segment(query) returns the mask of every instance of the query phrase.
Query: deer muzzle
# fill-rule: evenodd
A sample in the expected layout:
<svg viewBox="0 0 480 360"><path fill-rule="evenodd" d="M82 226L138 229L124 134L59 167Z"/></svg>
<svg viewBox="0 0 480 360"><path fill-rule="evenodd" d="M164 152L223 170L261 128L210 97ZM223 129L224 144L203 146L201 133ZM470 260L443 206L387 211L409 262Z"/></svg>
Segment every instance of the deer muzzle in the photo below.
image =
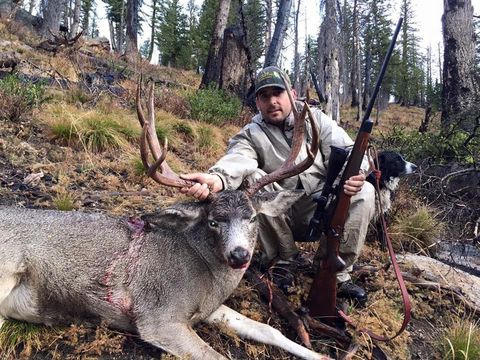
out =
<svg viewBox="0 0 480 360"><path fill-rule="evenodd" d="M248 266L250 262L251 256L250 251L242 247L238 246L233 251L232 250L228 256L228 262L229 266L235 269L246 269Z"/></svg>

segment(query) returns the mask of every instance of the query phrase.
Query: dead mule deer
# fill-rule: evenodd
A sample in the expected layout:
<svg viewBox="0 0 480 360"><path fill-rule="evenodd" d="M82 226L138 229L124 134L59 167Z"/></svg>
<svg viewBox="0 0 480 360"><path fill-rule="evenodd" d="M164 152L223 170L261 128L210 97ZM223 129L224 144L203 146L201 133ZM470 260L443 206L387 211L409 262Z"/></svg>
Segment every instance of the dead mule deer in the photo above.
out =
<svg viewBox="0 0 480 360"><path fill-rule="evenodd" d="M251 259L257 233L256 214L263 213L275 216L288 208L301 194L291 191L255 194L262 186L279 179L297 174L311 164L318 148L318 135L316 131L309 157L296 167L292 165L302 144L306 110L300 115L296 113L295 142L291 156L281 169L243 191L224 191L210 196L207 202L195 202L176 204L148 217L152 226L146 227L139 222L129 226L123 219L97 214L25 209L13 207L0 207L0 323L9 318L50 325L80 322L96 324L102 321L112 327L139 334L142 339L175 355L195 359L224 359L191 329L197 322L223 323L242 336L280 347L304 359L322 359L322 356L288 339L277 330L249 319L222 304L239 283ZM166 149L161 147L154 132L153 83L149 91L148 120L144 115L140 100L140 85L137 94L137 111L142 126L141 147L142 159L151 177L161 184L179 187L190 185L175 175L164 161ZM149 165L149 148L155 163Z"/></svg>

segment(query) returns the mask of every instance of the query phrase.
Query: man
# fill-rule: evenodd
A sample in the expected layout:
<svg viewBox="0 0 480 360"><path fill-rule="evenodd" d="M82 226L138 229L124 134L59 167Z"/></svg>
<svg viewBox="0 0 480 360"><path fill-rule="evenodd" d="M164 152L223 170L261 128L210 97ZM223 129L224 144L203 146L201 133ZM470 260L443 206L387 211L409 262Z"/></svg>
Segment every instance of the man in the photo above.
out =
<svg viewBox="0 0 480 360"><path fill-rule="evenodd" d="M252 121L230 140L227 153L206 173L198 173L183 175L184 179L194 180L198 183L181 191L201 200L205 199L210 191L217 192L227 189L237 189L245 178L256 179L279 168L289 154L293 130L293 117L292 108L282 76L287 79L280 69L272 66L262 69L257 77L255 86L256 102L259 113L253 117ZM301 174L266 186L262 191L270 191L286 189L305 189L305 195L285 214L278 217L258 216L259 226L259 241L262 246L264 260L269 261L276 259L277 263L290 264L299 260L298 250L294 242L305 240L308 225L316 206L311 195L321 191L325 178L331 145L342 147L352 146L353 142L343 129L318 109L312 109L319 130L320 144L319 151L312 166ZM363 303L366 299L365 291L351 282L350 273L354 262L358 257L363 246L368 225L374 213L374 190L372 185L366 181L362 170L360 175L353 176L345 182L344 192L352 197L351 204L342 242L340 246L340 254L347 264L347 269L336 276L339 286L338 295L353 298ZM308 124L305 139L307 143L311 141L311 128ZM306 150L303 146L299 156L303 160L306 156ZM365 171L369 165L365 163L361 166ZM295 90L290 90L295 99Z"/></svg>

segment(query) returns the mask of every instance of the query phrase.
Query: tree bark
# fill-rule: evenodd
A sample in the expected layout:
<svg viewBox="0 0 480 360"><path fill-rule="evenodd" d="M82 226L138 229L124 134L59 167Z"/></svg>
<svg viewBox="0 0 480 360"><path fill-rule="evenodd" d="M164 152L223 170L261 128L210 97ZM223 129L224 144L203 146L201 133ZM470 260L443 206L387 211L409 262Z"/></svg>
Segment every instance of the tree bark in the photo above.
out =
<svg viewBox="0 0 480 360"><path fill-rule="evenodd" d="M79 31L80 21L80 16L82 4L82 0L75 0L72 24L70 31L70 37L73 37L77 35ZM85 31L87 30L86 28Z"/></svg>
<svg viewBox="0 0 480 360"><path fill-rule="evenodd" d="M277 15L277 19L274 32L273 37L270 43L265 59L264 67L271 66L278 66L279 64L280 53L283 45L283 41L284 37L288 24L288 20L292 3L292 0L281 0Z"/></svg>
<svg viewBox="0 0 480 360"><path fill-rule="evenodd" d="M221 56L220 51L223 40L223 35L227 24L231 0L220 0L213 33L208 56L204 73L202 79L200 87L203 88L213 83L218 85L220 81L220 74Z"/></svg>
<svg viewBox="0 0 480 360"><path fill-rule="evenodd" d="M324 50L324 65L323 72L325 88L325 92L327 103L325 107L325 112L334 120L338 122L340 121L340 81L339 64L338 60L339 56L339 51L337 43L337 32L336 5L335 0L326 0L325 5L325 11L326 13L324 21L322 25L324 29L323 36L324 40L322 45Z"/></svg>
<svg viewBox="0 0 480 360"><path fill-rule="evenodd" d="M125 54L129 57L133 58L137 56L138 52L138 44L137 37L139 25L139 18L138 13L140 4L140 0L127 0L126 28L126 41Z"/></svg>
<svg viewBox="0 0 480 360"><path fill-rule="evenodd" d="M249 66L248 63L247 53L245 45L244 32L241 26L234 26L226 29L224 33L222 49L222 54L221 71L219 87L230 93L238 96L239 98L244 99L246 95L248 74L247 71Z"/></svg>
<svg viewBox="0 0 480 360"><path fill-rule="evenodd" d="M454 124L467 131L472 131L475 125L475 117L478 109L479 91L474 72L475 66L475 44L473 26L473 8L471 4L471 0L444 0L444 12L442 20L443 26L444 50L442 108L442 116L441 120L444 127Z"/></svg>
<svg viewBox="0 0 480 360"><path fill-rule="evenodd" d="M266 27L265 35L265 50L266 48L267 50L270 45L271 39L271 35L272 37L271 31L273 19L273 9L272 0L265 0L265 10L266 8L265 16L266 14L265 23L265 29Z"/></svg>
<svg viewBox="0 0 480 360"><path fill-rule="evenodd" d="M359 41L358 36L359 32L358 21L358 7L357 0L354 0L353 9L353 30L352 28L353 41L352 62L350 79L351 81L351 107L356 107L360 104L359 97L360 89L358 88L359 68Z"/></svg>
<svg viewBox="0 0 480 360"><path fill-rule="evenodd" d="M149 50L147 58L149 63L150 62L151 62L153 55L154 48L155 44L155 40L156 20L157 0L153 0L152 7L151 29L150 44Z"/></svg>
<svg viewBox="0 0 480 360"><path fill-rule="evenodd" d="M41 34L44 38L53 39L53 37L50 32L50 31L55 34L58 34L62 13L62 12L58 10L62 8L62 0L47 0L45 4L43 1L44 7L42 10L43 16L43 23L41 29Z"/></svg>
<svg viewBox="0 0 480 360"><path fill-rule="evenodd" d="M299 16L301 4L301 0L298 0L297 7L295 14L294 31L295 35L294 40L294 56L293 79L293 86L299 96L301 94L300 73L300 55L298 50L299 44L299 31L298 26Z"/></svg>

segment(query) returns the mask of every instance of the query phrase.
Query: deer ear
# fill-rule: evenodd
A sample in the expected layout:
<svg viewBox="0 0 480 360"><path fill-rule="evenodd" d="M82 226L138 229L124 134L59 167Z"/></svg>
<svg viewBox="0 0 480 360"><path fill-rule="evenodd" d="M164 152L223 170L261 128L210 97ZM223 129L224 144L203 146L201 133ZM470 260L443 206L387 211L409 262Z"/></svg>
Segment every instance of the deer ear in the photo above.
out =
<svg viewBox="0 0 480 360"><path fill-rule="evenodd" d="M205 213L205 203L181 203L175 204L167 208L162 209L154 213L143 215L142 220L146 221L154 228L158 227L161 228L165 228L186 229L201 221Z"/></svg>
<svg viewBox="0 0 480 360"><path fill-rule="evenodd" d="M265 215L274 217L279 215L287 211L299 198L303 196L305 192L302 190L296 190L292 191L263 192L255 195L252 199L252 203L257 213L261 213Z"/></svg>

